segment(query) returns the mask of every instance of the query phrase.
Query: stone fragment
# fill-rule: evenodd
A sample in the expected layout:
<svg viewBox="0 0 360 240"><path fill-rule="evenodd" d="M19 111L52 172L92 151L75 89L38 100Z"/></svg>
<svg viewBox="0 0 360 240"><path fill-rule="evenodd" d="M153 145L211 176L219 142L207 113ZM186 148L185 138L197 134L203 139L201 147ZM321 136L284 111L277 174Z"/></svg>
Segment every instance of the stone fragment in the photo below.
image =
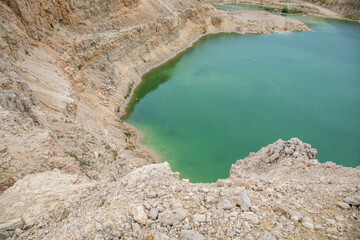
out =
<svg viewBox="0 0 360 240"><path fill-rule="evenodd" d="M356 206L360 206L360 194L355 194L350 196L349 196L344 199L344 201L350 205L358 207Z"/></svg>
<svg viewBox="0 0 360 240"><path fill-rule="evenodd" d="M211 196L206 196L205 201L207 202L205 203L210 203L211 204L216 202L216 198Z"/></svg>
<svg viewBox="0 0 360 240"><path fill-rule="evenodd" d="M20 229L22 228L24 224L22 219L20 218L15 218L17 219L13 219L5 222L1 224L0 225L0 231L15 231L16 228L20 228Z"/></svg>
<svg viewBox="0 0 360 240"><path fill-rule="evenodd" d="M337 206L343 209L350 209L351 208L349 204L344 202L337 202L336 205Z"/></svg>
<svg viewBox="0 0 360 240"><path fill-rule="evenodd" d="M148 218L144 210L144 207L142 205L132 206L132 210L131 212L133 216L135 221L141 224L146 224L148 219Z"/></svg>
<svg viewBox="0 0 360 240"><path fill-rule="evenodd" d="M306 221L301 224L304 226L304 227L309 229L312 230L314 229L314 224L310 222Z"/></svg>
<svg viewBox="0 0 360 240"><path fill-rule="evenodd" d="M251 202L248 196L245 192L241 192L238 197L239 197L239 201L238 201L237 205L240 206L243 211L249 211L249 210L251 206Z"/></svg>
<svg viewBox="0 0 360 240"><path fill-rule="evenodd" d="M0 146L0 153L5 153L7 151L7 147L5 146Z"/></svg>
<svg viewBox="0 0 360 240"><path fill-rule="evenodd" d="M259 236L258 240L276 240L276 238L270 233L266 231L264 232Z"/></svg>
<svg viewBox="0 0 360 240"><path fill-rule="evenodd" d="M326 233L330 234L334 234L333 235L338 233L338 232L337 228L333 227L334 228L328 228L326 229Z"/></svg>
<svg viewBox="0 0 360 240"><path fill-rule="evenodd" d="M295 223L296 223L302 219L303 218L301 214L299 212L293 211L291 212L291 216L290 220Z"/></svg>
<svg viewBox="0 0 360 240"><path fill-rule="evenodd" d="M158 214L158 212L159 212L157 208L152 208L149 213L149 218L153 220L155 220L157 218Z"/></svg>
<svg viewBox="0 0 360 240"><path fill-rule="evenodd" d="M273 153L268 159L267 162L271 162L270 163L274 161L279 158L279 152L277 152Z"/></svg>
<svg viewBox="0 0 360 240"><path fill-rule="evenodd" d="M194 214L192 217L193 221L200 222L205 222L206 217L205 214Z"/></svg>
<svg viewBox="0 0 360 240"><path fill-rule="evenodd" d="M154 235L154 240L170 240L170 237L169 237L163 233L159 233L159 232Z"/></svg>
<svg viewBox="0 0 360 240"><path fill-rule="evenodd" d="M244 219L248 221L249 221L254 224L258 224L259 222L258 217L255 213L251 212L245 212L243 215Z"/></svg>
<svg viewBox="0 0 360 240"><path fill-rule="evenodd" d="M259 208L256 206L251 206L250 210L253 212L255 212L255 213L259 211Z"/></svg>
<svg viewBox="0 0 360 240"><path fill-rule="evenodd" d="M281 204L277 204L274 208L274 212L277 212L285 216L287 216L289 214L288 211L285 206Z"/></svg>
<svg viewBox="0 0 360 240"><path fill-rule="evenodd" d="M226 198L221 198L218 203L217 206L217 208L221 210L225 210L230 209L234 207L234 205L230 199Z"/></svg>
<svg viewBox="0 0 360 240"><path fill-rule="evenodd" d="M192 230L181 230L180 236L180 240L205 240L205 237L203 235Z"/></svg>
<svg viewBox="0 0 360 240"><path fill-rule="evenodd" d="M186 217L188 212L182 208L177 208L179 209L171 210L165 210L164 212L160 213L158 217L160 222L161 226L166 226L175 225L179 223Z"/></svg>
<svg viewBox="0 0 360 240"><path fill-rule="evenodd" d="M132 228L133 232L137 233L138 232L142 229L141 228L139 224L137 223L132 223Z"/></svg>

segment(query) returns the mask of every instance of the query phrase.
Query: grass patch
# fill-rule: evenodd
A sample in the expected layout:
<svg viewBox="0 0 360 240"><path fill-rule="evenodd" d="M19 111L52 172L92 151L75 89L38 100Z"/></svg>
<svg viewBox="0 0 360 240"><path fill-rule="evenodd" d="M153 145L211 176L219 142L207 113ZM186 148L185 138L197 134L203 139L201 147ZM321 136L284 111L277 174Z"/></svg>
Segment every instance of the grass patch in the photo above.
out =
<svg viewBox="0 0 360 240"><path fill-rule="evenodd" d="M133 135L129 132L123 132L126 137L128 138L132 136Z"/></svg>
<svg viewBox="0 0 360 240"><path fill-rule="evenodd" d="M127 94L123 97L126 99L130 96L132 89L132 88L134 84L135 83L131 83L128 87L128 89Z"/></svg>
<svg viewBox="0 0 360 240"><path fill-rule="evenodd" d="M59 21L59 22L62 27L67 26L70 24L66 22L65 23L62 19L60 20Z"/></svg>
<svg viewBox="0 0 360 240"><path fill-rule="evenodd" d="M106 144L105 143L105 148L106 150L110 150L111 149L110 145Z"/></svg>
<svg viewBox="0 0 360 240"><path fill-rule="evenodd" d="M81 69L84 65L81 63L76 67L80 70L81 70Z"/></svg>
<svg viewBox="0 0 360 240"><path fill-rule="evenodd" d="M303 11L295 10L287 9L289 8L285 7L280 9L281 13L290 14L297 14L304 13Z"/></svg>
<svg viewBox="0 0 360 240"><path fill-rule="evenodd" d="M45 31L45 35L49 36L53 36L51 35L53 34L47 31Z"/></svg>
<svg viewBox="0 0 360 240"><path fill-rule="evenodd" d="M56 119L52 119L52 122L58 122L58 120Z"/></svg>
<svg viewBox="0 0 360 240"><path fill-rule="evenodd" d="M346 15L343 17L351 20L355 20L355 17L354 17L350 15Z"/></svg>
<svg viewBox="0 0 360 240"><path fill-rule="evenodd" d="M70 153L69 155L75 159L75 161L79 162L79 165L82 166L90 166L90 163L80 158L79 159L76 153Z"/></svg>
<svg viewBox="0 0 360 240"><path fill-rule="evenodd" d="M264 10L273 12L275 9L276 8L270 7L264 7L263 6Z"/></svg>
<svg viewBox="0 0 360 240"><path fill-rule="evenodd" d="M120 106L118 106L116 110L116 112L120 112Z"/></svg>
<svg viewBox="0 0 360 240"><path fill-rule="evenodd" d="M57 135L57 139L60 139L65 137L62 135Z"/></svg>

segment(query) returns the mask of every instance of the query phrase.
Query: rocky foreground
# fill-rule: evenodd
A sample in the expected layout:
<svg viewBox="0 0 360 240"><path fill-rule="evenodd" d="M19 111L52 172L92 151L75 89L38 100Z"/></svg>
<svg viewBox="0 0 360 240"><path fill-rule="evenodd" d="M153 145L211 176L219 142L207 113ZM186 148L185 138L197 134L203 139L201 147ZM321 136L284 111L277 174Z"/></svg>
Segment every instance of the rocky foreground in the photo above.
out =
<svg viewBox="0 0 360 240"><path fill-rule="evenodd" d="M209 4L193 0L109 0L79 1L59 0L51 2L43 0L0 0L0 192L0 239L237 239L359 239L359 214L360 169L338 166L330 162L321 165L315 160L316 150L295 138L286 142L279 140L231 166L230 178L207 184L193 184L172 172L168 163L154 164L155 159L138 144L136 132L120 119L135 87L140 83L142 75L190 46L202 36L222 32L264 34L276 31L310 31L306 25L296 20L261 12L252 13L219 11ZM295 2L295 7L302 7L303 2ZM311 4L310 13L318 8ZM319 9L326 14L329 10Z"/></svg>
<svg viewBox="0 0 360 240"><path fill-rule="evenodd" d="M14 235L19 239L188 239L348 239L358 239L360 235L359 207L360 203L360 168L343 168L331 162L323 164L314 159L316 152L309 144L302 143L299 139L294 138L286 142L280 140L237 162L231 168L230 177L211 184L193 184L185 179L180 180L178 173L172 172L168 163L148 165L133 171L124 177L107 181L91 181L87 178L63 173L58 170L28 176L18 181L0 197L0 221L13 220L0 225L2 237Z"/></svg>

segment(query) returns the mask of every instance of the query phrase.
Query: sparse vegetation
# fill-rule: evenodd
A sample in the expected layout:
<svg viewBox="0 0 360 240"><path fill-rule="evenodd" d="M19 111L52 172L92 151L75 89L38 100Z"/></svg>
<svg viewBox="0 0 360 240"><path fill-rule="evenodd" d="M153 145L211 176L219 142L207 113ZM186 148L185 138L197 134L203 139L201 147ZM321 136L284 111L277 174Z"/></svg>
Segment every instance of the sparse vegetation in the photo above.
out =
<svg viewBox="0 0 360 240"><path fill-rule="evenodd" d="M128 89L127 94L123 97L126 99L130 96L132 89L134 83L131 83L128 87Z"/></svg>
<svg viewBox="0 0 360 240"><path fill-rule="evenodd" d="M116 110L116 112L120 112L120 106L118 106Z"/></svg>
<svg viewBox="0 0 360 240"><path fill-rule="evenodd" d="M80 70L81 70L81 69L84 65L81 63L76 67Z"/></svg>
<svg viewBox="0 0 360 240"><path fill-rule="evenodd" d="M281 8L281 12L284 13L288 13L289 11L287 7L283 7L285 8Z"/></svg>
<svg viewBox="0 0 360 240"><path fill-rule="evenodd" d="M62 27L70 25L66 22L65 22L61 19L59 22Z"/></svg>
<svg viewBox="0 0 360 240"><path fill-rule="evenodd" d="M123 132L126 137L128 138L132 136L133 135L129 132Z"/></svg>
<svg viewBox="0 0 360 240"><path fill-rule="evenodd" d="M79 159L76 153L70 153L69 155L75 159L75 161L79 162L79 165L82 166L90 166L90 163L80 158Z"/></svg>
<svg viewBox="0 0 360 240"><path fill-rule="evenodd" d="M105 148L106 150L110 150L111 149L110 145L106 144L105 143Z"/></svg>
<svg viewBox="0 0 360 240"><path fill-rule="evenodd" d="M56 119L52 119L52 122L58 122L58 120Z"/></svg>

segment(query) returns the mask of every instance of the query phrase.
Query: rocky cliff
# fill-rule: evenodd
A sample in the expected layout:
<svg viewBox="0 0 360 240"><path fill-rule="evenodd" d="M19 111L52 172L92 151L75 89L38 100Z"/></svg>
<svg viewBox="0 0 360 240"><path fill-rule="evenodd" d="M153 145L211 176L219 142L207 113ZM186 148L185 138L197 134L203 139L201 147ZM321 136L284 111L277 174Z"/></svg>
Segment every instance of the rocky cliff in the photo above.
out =
<svg viewBox="0 0 360 240"><path fill-rule="evenodd" d="M360 20L360 2L356 0L307 0L303 1L289 0L230 0L216 0L212 1L202 0L205 2L214 2L223 4L242 3L254 4L258 4L271 7L280 8L287 7L288 9L300 11L304 12L306 14L314 15L318 15L341 18L351 19L356 20Z"/></svg>
<svg viewBox="0 0 360 240"><path fill-rule="evenodd" d="M156 160L137 144L137 133L120 119L133 90L146 72L176 55L204 35L221 32L252 33L269 33L275 31L305 31L309 29L300 21L264 13L236 13L217 10L208 4L193 0L110 0L106 1L66 0L0 0L0 7L0 130L0 190L4 191L0 196L0 239L11 237L21 239L175 239L291 239L312 237L317 239L338 238L357 239L359 226L358 215L359 169L345 168L332 163L320 164L315 159L316 151L296 138L286 142L280 140L232 166L230 177L212 184L192 184L171 171L169 164L150 164Z"/></svg>

